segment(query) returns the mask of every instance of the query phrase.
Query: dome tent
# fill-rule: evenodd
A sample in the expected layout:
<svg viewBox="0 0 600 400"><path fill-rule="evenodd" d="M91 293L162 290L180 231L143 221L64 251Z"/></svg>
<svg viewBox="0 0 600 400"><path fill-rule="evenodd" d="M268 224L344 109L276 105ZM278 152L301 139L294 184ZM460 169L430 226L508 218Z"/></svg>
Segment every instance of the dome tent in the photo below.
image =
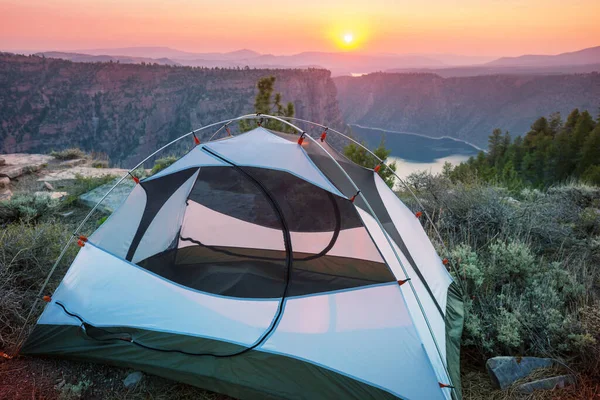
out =
<svg viewBox="0 0 600 400"><path fill-rule="evenodd" d="M173 165L138 183L121 206L88 238L82 238L82 248L44 310L21 352L25 354L52 355L126 366L240 398L388 398L429 399L460 398L458 347L462 325L462 303L456 286L414 214L394 194L376 172L351 163L322 140L316 140L297 128L300 138L259 127L241 135L198 145Z"/></svg>

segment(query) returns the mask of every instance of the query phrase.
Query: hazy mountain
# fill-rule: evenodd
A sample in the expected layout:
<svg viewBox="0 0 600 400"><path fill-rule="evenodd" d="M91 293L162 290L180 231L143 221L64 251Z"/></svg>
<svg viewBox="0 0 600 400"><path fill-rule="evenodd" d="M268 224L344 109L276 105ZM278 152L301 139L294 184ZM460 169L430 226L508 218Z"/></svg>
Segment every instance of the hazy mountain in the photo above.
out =
<svg viewBox="0 0 600 400"><path fill-rule="evenodd" d="M259 56L260 54L250 50L244 49L236 51L223 53L200 53L183 51L166 47L130 47L126 48L113 48L80 50L79 53L94 55L115 55L139 57L158 58L166 58L184 60L192 60L196 59L209 60L237 60L254 58Z"/></svg>
<svg viewBox="0 0 600 400"><path fill-rule="evenodd" d="M306 52L290 55L260 54L254 51L245 49L226 53L199 53L187 52L165 47L132 47L130 48L82 50L77 53L93 55L110 55L153 58L167 58L183 65L195 66L232 68L248 66L254 68L303 68L312 67L325 68L331 70L333 75L340 75L356 73L366 73L386 70L392 68L437 68L447 65L437 59L423 55L409 55L387 54L374 55L349 52Z"/></svg>
<svg viewBox="0 0 600 400"><path fill-rule="evenodd" d="M393 69L385 71L391 73L432 73L445 78L450 77L460 77L490 75L548 75L571 74L600 72L600 63L595 64L572 65L554 66L466 66L442 68L435 69L423 68Z"/></svg>
<svg viewBox="0 0 600 400"><path fill-rule="evenodd" d="M508 130L514 135L521 135L528 131L531 123L539 117L558 111L564 116L574 108L587 109L595 113L600 105L600 73L541 76L497 75L454 78L443 78L434 74L409 74L375 73L359 77L339 77L334 79L338 92L338 99L345 122L370 127L417 133L435 137L448 136L468 141L482 147L487 147L487 139L494 128Z"/></svg>
<svg viewBox="0 0 600 400"><path fill-rule="evenodd" d="M331 127L344 128L337 103L335 86L328 70L197 69L167 66L112 63L76 63L59 59L21 56L0 53L0 153L21 152L47 152L73 146L107 153L113 162L129 166L174 138L203 125L252 112L257 82L262 76L275 75L277 79L275 90L283 93L283 100L293 102L299 118L328 123ZM215 131L205 131L209 137Z"/></svg>
<svg viewBox="0 0 600 400"><path fill-rule="evenodd" d="M139 57L125 56L103 55L94 55L75 53L48 51L50 52L44 52L36 53L37 56L42 56L52 58L58 58L68 60L75 62L116 62L132 64L138 64L143 62L148 63L156 63L162 65L180 65L180 64L167 58L153 58Z"/></svg>
<svg viewBox="0 0 600 400"><path fill-rule="evenodd" d="M556 55L525 55L517 57L503 57L489 63L486 65L493 66L552 66L575 65L596 64L600 64L600 46L598 46L577 51L564 53Z"/></svg>

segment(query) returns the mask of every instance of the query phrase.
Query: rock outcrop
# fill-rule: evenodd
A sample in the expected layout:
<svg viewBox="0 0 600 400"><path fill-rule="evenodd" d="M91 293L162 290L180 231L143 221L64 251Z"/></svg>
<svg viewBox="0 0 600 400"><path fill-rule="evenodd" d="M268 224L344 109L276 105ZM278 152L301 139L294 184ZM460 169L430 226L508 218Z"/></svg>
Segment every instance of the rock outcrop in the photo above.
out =
<svg viewBox="0 0 600 400"><path fill-rule="evenodd" d="M513 384L517 380L527 376L536 369L549 367L553 365L553 360L549 358L499 356L488 359L486 363L486 368L494 384L501 389L505 389Z"/></svg>
<svg viewBox="0 0 600 400"><path fill-rule="evenodd" d="M217 69L110 63L75 63L65 60L0 53L0 152L47 152L76 146L86 150L107 153L112 163L129 167L172 139L200 126L252 112L257 82L261 77L275 75L277 79L275 90L282 93L284 102L290 101L294 103L298 117L328 124L332 127L342 128L342 122L336 98L336 90L329 71L320 69L297 70ZM207 131L206 135L212 135L213 131Z"/></svg>

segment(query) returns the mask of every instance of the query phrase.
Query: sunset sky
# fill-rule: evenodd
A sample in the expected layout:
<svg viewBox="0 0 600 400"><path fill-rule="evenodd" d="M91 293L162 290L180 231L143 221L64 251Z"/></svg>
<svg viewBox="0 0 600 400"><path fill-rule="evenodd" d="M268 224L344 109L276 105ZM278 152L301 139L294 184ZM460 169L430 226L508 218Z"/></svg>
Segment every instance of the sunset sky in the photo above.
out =
<svg viewBox="0 0 600 400"><path fill-rule="evenodd" d="M246 48L263 53L290 54L305 51L357 51L369 53L448 53L485 56L518 55L527 53L552 54L600 45L600 1L596 0L456 0L405 1L391 0L306 0L289 2L226 0L213 1L189 0L0 0L0 50L70 50L113 47L144 46L165 46L195 52L228 51Z"/></svg>

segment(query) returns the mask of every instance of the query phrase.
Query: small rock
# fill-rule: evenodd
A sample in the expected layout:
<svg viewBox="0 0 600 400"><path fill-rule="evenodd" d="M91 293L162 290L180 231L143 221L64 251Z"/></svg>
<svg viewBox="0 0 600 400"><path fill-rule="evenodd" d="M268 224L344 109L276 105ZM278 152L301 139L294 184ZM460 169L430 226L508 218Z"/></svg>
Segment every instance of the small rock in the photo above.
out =
<svg viewBox="0 0 600 400"><path fill-rule="evenodd" d="M130 373L123 381L125 387L127 388L131 388L135 386L141 381L143 377L143 373L139 371L135 371L135 372Z"/></svg>
<svg viewBox="0 0 600 400"><path fill-rule="evenodd" d="M2 189L0 189L0 201L6 201L11 199L13 195L12 191L10 189L6 188Z"/></svg>
<svg viewBox="0 0 600 400"><path fill-rule="evenodd" d="M4 158L0 158L0 166L6 165L5 164L6 162Z"/></svg>
<svg viewBox="0 0 600 400"><path fill-rule="evenodd" d="M9 186L10 182L10 178L6 177L2 177L1 179L0 177L0 188L7 188Z"/></svg>
<svg viewBox="0 0 600 400"><path fill-rule="evenodd" d="M553 360L549 358L525 357L511 357L501 356L488 359L486 363L486 368L494 384L501 389L504 389L508 387L517 380L527 376L535 369L549 367L553 365Z"/></svg>
<svg viewBox="0 0 600 400"><path fill-rule="evenodd" d="M88 161L85 159L75 159L71 160L67 160L60 163L59 165L63 167L73 167L82 165L86 163Z"/></svg>
<svg viewBox="0 0 600 400"><path fill-rule="evenodd" d="M72 210L64 213L59 214L63 217L67 217L73 214L75 212Z"/></svg>
<svg viewBox="0 0 600 400"><path fill-rule="evenodd" d="M46 189L50 191L54 191L55 190L53 186L49 183L48 182L44 182L43 184Z"/></svg>
<svg viewBox="0 0 600 400"><path fill-rule="evenodd" d="M570 385L575 384L575 379L573 375L562 375L560 376L552 377L538 380L520 385L518 386L517 391L524 394L531 393L538 390L551 390L557 388L563 388Z"/></svg>
<svg viewBox="0 0 600 400"><path fill-rule="evenodd" d="M43 191L45 192L34 192L34 196L45 197L47 197L51 199L59 199L68 195L68 192L49 192Z"/></svg>

